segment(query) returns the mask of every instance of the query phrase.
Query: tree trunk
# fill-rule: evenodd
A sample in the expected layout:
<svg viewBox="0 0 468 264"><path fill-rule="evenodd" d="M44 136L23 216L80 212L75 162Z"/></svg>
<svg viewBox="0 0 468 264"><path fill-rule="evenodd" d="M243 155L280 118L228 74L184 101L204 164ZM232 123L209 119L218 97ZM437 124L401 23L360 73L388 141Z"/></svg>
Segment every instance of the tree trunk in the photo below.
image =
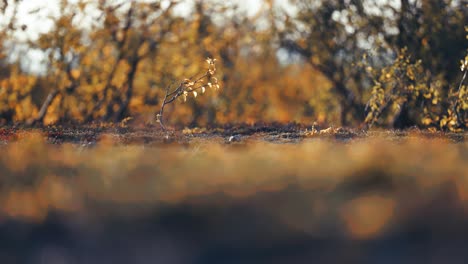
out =
<svg viewBox="0 0 468 264"><path fill-rule="evenodd" d="M415 124L411 119L410 117L408 108L407 103L403 103L401 106L401 109L394 118L392 122L392 127L396 129L403 129L408 128Z"/></svg>
<svg viewBox="0 0 468 264"><path fill-rule="evenodd" d="M117 121L121 120L124 118L128 111L128 107L133 94L134 81L139 62L140 62L140 57L137 56L139 55L135 55L135 56L131 62L131 66L130 70L127 75L127 89L124 101L122 102L118 111L117 111L114 119Z"/></svg>
<svg viewBox="0 0 468 264"><path fill-rule="evenodd" d="M47 113L48 110L53 101L59 94L59 90L56 89L51 92L48 95L42 105L39 112L37 117L28 121L28 125L34 125L39 123L43 123L44 118Z"/></svg>
<svg viewBox="0 0 468 264"><path fill-rule="evenodd" d="M340 97L341 111L340 116L341 126L345 126L349 125L347 118L348 113L351 113L355 120L363 122L365 117L365 106L356 100L355 95L348 89L345 86L342 82L334 82L334 87L337 92L341 98Z"/></svg>

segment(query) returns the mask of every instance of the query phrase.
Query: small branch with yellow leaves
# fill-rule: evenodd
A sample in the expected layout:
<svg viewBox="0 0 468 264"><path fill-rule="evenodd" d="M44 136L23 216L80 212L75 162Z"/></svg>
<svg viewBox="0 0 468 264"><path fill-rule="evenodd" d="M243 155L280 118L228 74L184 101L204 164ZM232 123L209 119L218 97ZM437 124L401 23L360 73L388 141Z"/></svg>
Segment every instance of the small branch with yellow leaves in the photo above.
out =
<svg viewBox="0 0 468 264"><path fill-rule="evenodd" d="M180 97L181 97L185 103L187 99L191 94L195 99L201 92L201 94L205 93L206 89L211 88L217 90L221 87L220 86L217 79L214 75L216 72L216 67L215 65L216 59L209 58L205 59L208 64L208 69L204 74L197 78L193 77L186 79L182 82L174 89L171 92L171 85L166 88L164 99L162 103L161 108L159 112L156 117L157 121L161 126L163 130L166 130L163 119L164 111L166 105L171 103Z"/></svg>

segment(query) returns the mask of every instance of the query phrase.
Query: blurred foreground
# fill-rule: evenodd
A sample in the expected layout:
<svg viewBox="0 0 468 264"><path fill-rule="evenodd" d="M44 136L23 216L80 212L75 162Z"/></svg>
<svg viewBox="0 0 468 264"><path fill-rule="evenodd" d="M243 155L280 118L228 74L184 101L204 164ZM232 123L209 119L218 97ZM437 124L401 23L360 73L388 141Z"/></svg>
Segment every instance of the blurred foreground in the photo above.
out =
<svg viewBox="0 0 468 264"><path fill-rule="evenodd" d="M275 144L257 140L243 141L227 144L196 140L179 144L121 144L115 135L101 135L95 144L86 145L67 143L55 145L46 142L41 134L19 134L17 140L0 145L0 259L4 263L321 263L463 263L468 257L468 146L462 133L457 143L443 136L431 138L409 134L399 138L378 136L358 137L345 143L321 136L304 137L299 144Z"/></svg>

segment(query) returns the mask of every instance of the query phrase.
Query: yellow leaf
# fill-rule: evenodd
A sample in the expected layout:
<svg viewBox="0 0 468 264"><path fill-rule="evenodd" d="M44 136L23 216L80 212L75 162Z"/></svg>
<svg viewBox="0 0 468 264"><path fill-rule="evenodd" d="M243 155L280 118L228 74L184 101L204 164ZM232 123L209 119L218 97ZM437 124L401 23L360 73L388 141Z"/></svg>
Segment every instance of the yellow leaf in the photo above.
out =
<svg viewBox="0 0 468 264"><path fill-rule="evenodd" d="M81 71L77 69L73 69L75 70L71 70L71 74L74 79L78 79L80 76L81 75Z"/></svg>

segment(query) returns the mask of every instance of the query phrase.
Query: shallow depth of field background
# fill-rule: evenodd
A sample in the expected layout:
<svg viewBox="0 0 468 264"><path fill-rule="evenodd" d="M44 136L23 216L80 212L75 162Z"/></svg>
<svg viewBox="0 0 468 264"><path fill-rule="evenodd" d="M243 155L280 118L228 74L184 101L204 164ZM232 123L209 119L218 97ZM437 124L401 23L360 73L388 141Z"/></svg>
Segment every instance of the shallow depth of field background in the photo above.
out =
<svg viewBox="0 0 468 264"><path fill-rule="evenodd" d="M280 1L261 1L260 5L243 1L188 1L178 4L174 1L59 1L58 6L22 1L5 1L0 7L0 68L0 121L4 124L45 124L105 122L121 121L130 116L137 125L151 123L163 100L165 88L202 73L206 68L205 58L217 58L217 76L223 90L218 93L209 88L204 95L168 107L167 118L173 126L217 126L227 124L252 124L260 122L294 122L330 125L405 128L416 126L427 129L459 131L467 127L468 92L463 77L468 64L466 30L468 9L466 1L431 0L427 1L306 1L302 0Z"/></svg>
<svg viewBox="0 0 468 264"><path fill-rule="evenodd" d="M466 141L468 118L468 39L468 2L440 0L390 1L321 0L257 1L258 5L244 1L123 1L58 1L57 6L10 0L0 2L0 263L332 263L465 263L468 258L468 145ZM164 99L165 88L186 85L207 71L206 58L216 58L215 77L221 87L206 83L206 93L190 93L165 106L163 131L156 118Z"/></svg>

